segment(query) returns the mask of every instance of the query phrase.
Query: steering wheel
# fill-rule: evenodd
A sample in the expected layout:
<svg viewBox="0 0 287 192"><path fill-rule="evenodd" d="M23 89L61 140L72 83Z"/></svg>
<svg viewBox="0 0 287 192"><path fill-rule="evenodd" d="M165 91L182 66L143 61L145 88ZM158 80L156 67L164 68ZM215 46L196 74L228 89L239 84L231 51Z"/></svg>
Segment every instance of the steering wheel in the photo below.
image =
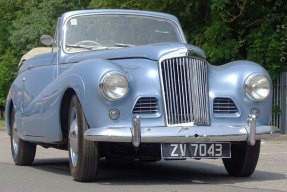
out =
<svg viewBox="0 0 287 192"><path fill-rule="evenodd" d="M83 40L78 42L74 45L81 45L94 46L98 46L102 47L104 46L99 43L95 41L89 40Z"/></svg>

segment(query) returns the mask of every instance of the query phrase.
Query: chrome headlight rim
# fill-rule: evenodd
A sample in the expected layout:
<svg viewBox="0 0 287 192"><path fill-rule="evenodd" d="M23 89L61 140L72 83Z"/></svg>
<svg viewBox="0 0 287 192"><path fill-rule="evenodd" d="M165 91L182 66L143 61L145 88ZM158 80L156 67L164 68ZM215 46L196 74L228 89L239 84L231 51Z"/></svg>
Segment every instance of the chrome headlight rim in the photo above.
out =
<svg viewBox="0 0 287 192"><path fill-rule="evenodd" d="M245 78L244 88L245 92L248 97L249 98L254 101L262 101L266 99L270 95L271 91L271 84L269 80L266 75L265 75L261 73L253 73L249 75L248 75L246 79ZM260 95L257 97L254 96L254 94L252 94L253 88L251 84L251 81L255 79L253 78L257 78L260 77L265 80L266 80L268 89L268 93L265 95ZM264 88L263 86L262 88ZM258 93L257 94L258 96Z"/></svg>
<svg viewBox="0 0 287 192"><path fill-rule="evenodd" d="M119 72L115 71L110 71L106 73L102 76L102 77L100 81L99 87L100 91L104 98L108 100L109 101L118 101L124 99L127 95L129 91L129 82L127 77L123 74ZM127 89L124 94L117 98L112 98L108 93L108 91L105 86L105 81L106 83L107 79L114 75L117 75L125 80L127 84L127 88L125 89Z"/></svg>

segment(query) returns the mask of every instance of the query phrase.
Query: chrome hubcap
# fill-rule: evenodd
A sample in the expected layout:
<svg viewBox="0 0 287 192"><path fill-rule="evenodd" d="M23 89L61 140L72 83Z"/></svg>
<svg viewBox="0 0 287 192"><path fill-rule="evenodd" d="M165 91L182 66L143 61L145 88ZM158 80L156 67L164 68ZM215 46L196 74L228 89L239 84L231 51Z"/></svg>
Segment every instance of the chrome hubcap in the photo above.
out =
<svg viewBox="0 0 287 192"><path fill-rule="evenodd" d="M73 167L76 167L78 158L78 122L77 115L75 107L73 107L73 108L70 115L70 122L69 133L70 155Z"/></svg>
<svg viewBox="0 0 287 192"><path fill-rule="evenodd" d="M13 118L12 127L13 125L12 129L13 131L12 136L13 134L12 138L13 150L16 155L18 154L19 148L19 138L17 134L17 129L16 124L15 117Z"/></svg>

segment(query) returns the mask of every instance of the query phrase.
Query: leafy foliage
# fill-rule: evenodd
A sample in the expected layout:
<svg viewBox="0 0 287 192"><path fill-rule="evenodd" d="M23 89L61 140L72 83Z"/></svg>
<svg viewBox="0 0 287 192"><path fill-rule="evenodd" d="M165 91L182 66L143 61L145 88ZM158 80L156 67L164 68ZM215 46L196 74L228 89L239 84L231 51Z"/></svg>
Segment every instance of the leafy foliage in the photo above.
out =
<svg viewBox="0 0 287 192"><path fill-rule="evenodd" d="M7 94L8 93L1 90L9 90L11 82L14 80L17 74L17 65L14 64L17 63L17 59L14 56L13 51L9 48L8 48L5 54L0 57L1 62L0 69L0 92L0 106L5 106L5 101Z"/></svg>
<svg viewBox="0 0 287 192"><path fill-rule="evenodd" d="M42 34L49 34L53 36L57 19L62 13L70 10L87 8L90 1L84 0L80 1L58 0L51 0L47 1L43 0L0 0L0 35L1 33L0 40L0 106L5 106L6 97L10 86L17 74L17 66L22 55L33 48L41 46L39 39Z"/></svg>
<svg viewBox="0 0 287 192"><path fill-rule="evenodd" d="M154 11L170 13L178 17L189 43L203 48L209 60L212 64L219 65L233 60L244 59L251 60L260 64L268 70L274 80L279 72L287 70L286 60L287 48L287 3L283 0L156 0L54 0L0 0L0 97L0 106L4 105L7 93L10 86L17 73L17 64L22 55L33 47L41 46L39 42L39 37L43 34L48 34L53 35L57 18L64 12L77 9L94 8L133 9Z"/></svg>
<svg viewBox="0 0 287 192"><path fill-rule="evenodd" d="M16 51L19 57L24 54L28 51L33 48L42 46L39 40L39 37L44 34L49 34L53 36L58 17L64 12L74 9L78 8L79 4L70 1L64 0L51 0L47 1L43 0L31 0L25 2L23 9L17 12L15 21L12 24L13 30L10 31L9 43L10 41L12 49Z"/></svg>

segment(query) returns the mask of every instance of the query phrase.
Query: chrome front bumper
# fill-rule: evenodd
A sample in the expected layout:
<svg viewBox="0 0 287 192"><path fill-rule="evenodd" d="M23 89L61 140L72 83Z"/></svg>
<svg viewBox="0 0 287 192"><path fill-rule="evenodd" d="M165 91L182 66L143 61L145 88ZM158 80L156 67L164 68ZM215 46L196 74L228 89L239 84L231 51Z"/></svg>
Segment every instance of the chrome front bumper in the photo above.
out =
<svg viewBox="0 0 287 192"><path fill-rule="evenodd" d="M92 128L87 130L84 135L85 139L93 141L116 142L131 142L135 147L139 146L141 142L146 143L189 143L204 142L245 141L250 145L254 145L256 140L266 139L267 138L279 136L280 131L277 127L271 126L256 126L256 119L255 115L251 114L247 121L247 125L243 126L187 126L165 127L140 127L140 116L133 117L133 123L132 127L102 128Z"/></svg>

